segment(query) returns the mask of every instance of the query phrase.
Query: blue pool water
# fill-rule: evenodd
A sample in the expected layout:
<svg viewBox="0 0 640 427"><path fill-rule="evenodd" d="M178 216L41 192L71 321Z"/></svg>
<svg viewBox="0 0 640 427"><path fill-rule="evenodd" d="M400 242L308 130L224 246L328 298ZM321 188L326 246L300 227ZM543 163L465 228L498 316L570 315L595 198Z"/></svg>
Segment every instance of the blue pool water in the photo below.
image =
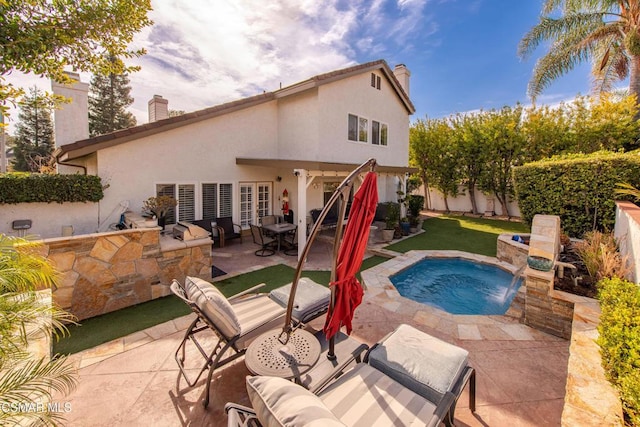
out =
<svg viewBox="0 0 640 427"><path fill-rule="evenodd" d="M433 306L453 314L483 315L496 314L504 314L510 305L520 285L521 279L509 291L514 275L494 266L470 261L458 258L427 258L390 277L390 279L401 295L415 301ZM505 299L508 289L509 293Z"/></svg>

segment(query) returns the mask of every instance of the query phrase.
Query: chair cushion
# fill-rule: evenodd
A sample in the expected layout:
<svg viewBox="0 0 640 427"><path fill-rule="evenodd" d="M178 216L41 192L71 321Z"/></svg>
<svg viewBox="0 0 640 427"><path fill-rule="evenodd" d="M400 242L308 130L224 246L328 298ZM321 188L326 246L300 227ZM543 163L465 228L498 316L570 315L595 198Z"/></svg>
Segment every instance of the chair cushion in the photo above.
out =
<svg viewBox="0 0 640 427"><path fill-rule="evenodd" d="M292 316L296 319L304 322L308 316L325 310L328 308L331 292L328 288L319 284L308 278L303 277L299 279L292 312ZM286 285L275 289L269 293L269 297L286 308L287 307L292 284L290 283Z"/></svg>
<svg viewBox="0 0 640 427"><path fill-rule="evenodd" d="M369 355L369 364L430 401L437 404L445 393L451 389L464 370L468 363L468 351L445 342L407 325L400 325L389 337L371 351Z"/></svg>
<svg viewBox="0 0 640 427"><path fill-rule="evenodd" d="M262 425L266 427L287 426L315 426L319 427L344 426L332 413L317 396L299 385L281 378L264 376L257 376L253 377L247 377L246 382L248 394L253 408Z"/></svg>
<svg viewBox="0 0 640 427"><path fill-rule="evenodd" d="M224 295L212 284L200 278L187 276L185 280L185 290L187 298L195 303L198 307L220 331L228 340L240 334L241 330L240 323L233 308Z"/></svg>
<svg viewBox="0 0 640 427"><path fill-rule="evenodd" d="M319 394L321 400L341 422L349 426L365 427L376 426L397 426L424 425L428 424L437 406L410 390L374 368L364 363L360 363L342 375L333 383Z"/></svg>

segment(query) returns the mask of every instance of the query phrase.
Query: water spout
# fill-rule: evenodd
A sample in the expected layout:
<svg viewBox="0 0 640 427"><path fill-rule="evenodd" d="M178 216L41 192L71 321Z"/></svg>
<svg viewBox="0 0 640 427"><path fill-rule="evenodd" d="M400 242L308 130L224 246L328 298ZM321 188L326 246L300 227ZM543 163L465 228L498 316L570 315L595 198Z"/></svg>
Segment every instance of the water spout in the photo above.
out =
<svg viewBox="0 0 640 427"><path fill-rule="evenodd" d="M523 266L522 266L514 273L513 278L503 297L503 304L507 299L508 297L514 289L517 282L522 279L522 274L527 266L525 263Z"/></svg>

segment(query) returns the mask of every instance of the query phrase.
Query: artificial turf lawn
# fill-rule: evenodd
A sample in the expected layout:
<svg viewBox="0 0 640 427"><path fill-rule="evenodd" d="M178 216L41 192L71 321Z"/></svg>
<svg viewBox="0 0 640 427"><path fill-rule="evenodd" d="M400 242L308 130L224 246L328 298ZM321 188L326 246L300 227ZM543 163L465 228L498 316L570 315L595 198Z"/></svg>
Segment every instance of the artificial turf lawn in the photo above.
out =
<svg viewBox="0 0 640 427"><path fill-rule="evenodd" d="M180 300L172 295L82 321L80 325L69 326L70 335L53 344L54 353L66 354L75 353L190 313L190 309ZM460 250L490 256L496 256L497 237L502 232L529 233L529 227L521 223L479 218L448 216L442 216L425 220L423 226L425 232L386 247L388 250L404 253L410 250ZM260 283L266 284L259 292L267 292L292 281L295 270L285 265L276 265L240 275L214 283L224 295L228 297ZM302 276L328 286L330 271L303 271ZM360 270L365 270L385 261L385 258L375 256L364 260Z"/></svg>
<svg viewBox="0 0 640 427"><path fill-rule="evenodd" d="M171 295L99 316L84 320L78 325L69 325L69 334L53 345L53 353L66 354L72 354L127 335L190 313L190 308L176 296ZM292 281L295 270L285 265L276 265L240 275L214 283L226 297L231 296L260 283L267 284L258 291L266 293L273 289L284 285ZM302 276L307 277L321 284L328 286L330 271L303 271ZM363 262L362 271L387 260L381 257L370 257Z"/></svg>
<svg viewBox="0 0 640 427"><path fill-rule="evenodd" d="M530 233L530 227L523 223L480 218L453 216L442 216L426 219L422 225L425 232L386 247L386 249L402 253L417 249L424 250L457 250L495 257L497 248L497 238L499 234L507 232L514 233Z"/></svg>

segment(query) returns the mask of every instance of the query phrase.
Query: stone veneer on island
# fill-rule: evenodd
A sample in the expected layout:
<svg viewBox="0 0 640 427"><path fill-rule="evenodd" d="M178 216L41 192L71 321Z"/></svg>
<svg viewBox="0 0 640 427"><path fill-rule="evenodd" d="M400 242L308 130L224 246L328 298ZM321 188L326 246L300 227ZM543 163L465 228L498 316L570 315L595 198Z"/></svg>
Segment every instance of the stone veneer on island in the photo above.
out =
<svg viewBox="0 0 640 427"><path fill-rule="evenodd" d="M54 302L81 320L93 317L171 294L169 287L173 279L183 281L186 275L201 277L206 280L211 279L211 239L202 239L184 242L160 234L161 227L135 229L48 239L43 241L45 254L61 274L52 295Z"/></svg>

